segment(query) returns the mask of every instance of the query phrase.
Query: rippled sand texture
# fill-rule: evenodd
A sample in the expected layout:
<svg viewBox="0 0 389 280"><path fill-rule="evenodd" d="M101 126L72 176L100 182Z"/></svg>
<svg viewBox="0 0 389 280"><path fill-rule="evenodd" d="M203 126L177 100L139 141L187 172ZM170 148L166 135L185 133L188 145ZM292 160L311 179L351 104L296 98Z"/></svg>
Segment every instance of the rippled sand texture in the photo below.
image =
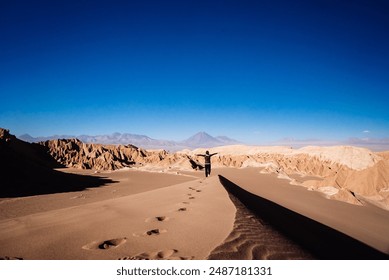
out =
<svg viewBox="0 0 389 280"><path fill-rule="evenodd" d="M258 217L248 209L235 197L231 195L229 195L236 208L236 216L233 230L224 242L214 250L211 253L208 259L213 260L258 260L262 259L275 260L301 259L306 260L315 258L309 252L283 235L269 224Z"/></svg>

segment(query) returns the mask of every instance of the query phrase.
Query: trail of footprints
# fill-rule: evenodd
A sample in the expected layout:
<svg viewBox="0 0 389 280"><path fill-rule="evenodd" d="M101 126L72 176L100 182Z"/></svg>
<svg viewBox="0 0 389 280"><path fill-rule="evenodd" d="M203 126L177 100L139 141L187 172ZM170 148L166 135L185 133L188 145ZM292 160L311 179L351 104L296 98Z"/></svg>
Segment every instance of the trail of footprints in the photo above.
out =
<svg viewBox="0 0 389 280"><path fill-rule="evenodd" d="M192 259L195 257L184 257L178 255L179 251L176 249L168 249L155 252L144 252L134 256L126 256L118 259L121 260L159 260L157 259L186 260ZM102 241L95 241L83 246L82 248L88 250L107 250L116 248L126 242L128 238L124 237L123 238L119 238ZM138 237L157 236L164 233L167 233L167 229L153 228L145 232L139 233L133 233L133 236ZM162 215L146 219L145 222L165 222L170 220L170 218ZM188 207L181 207L176 210L178 212L184 212L188 211ZM187 194L189 200L192 200L196 198L191 192ZM190 190L199 193L202 191L192 187L189 187ZM187 201L183 201L182 204L188 205L191 202Z"/></svg>

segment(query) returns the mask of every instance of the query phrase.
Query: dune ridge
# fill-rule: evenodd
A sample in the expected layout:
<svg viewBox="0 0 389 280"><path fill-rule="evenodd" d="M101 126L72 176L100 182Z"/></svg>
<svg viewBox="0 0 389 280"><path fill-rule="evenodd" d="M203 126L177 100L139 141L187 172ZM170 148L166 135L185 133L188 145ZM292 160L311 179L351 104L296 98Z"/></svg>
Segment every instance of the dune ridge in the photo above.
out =
<svg viewBox="0 0 389 280"><path fill-rule="evenodd" d="M231 200L234 204L236 209L235 223L232 231L222 244L213 250L207 258L211 260L244 260L275 259L292 260L301 259L306 260L315 258L310 252L293 242L271 226L268 222L266 222L257 215L251 211L237 198L231 194L229 194Z"/></svg>
<svg viewBox="0 0 389 280"><path fill-rule="evenodd" d="M243 238L243 244L252 243L263 252L270 252L261 256L265 257L283 254L282 259L304 255L304 250L298 249L290 240L295 241L310 252L315 258L324 259L388 259L388 239L386 233L388 229L388 212L372 207L361 208L354 206L328 200L302 189L297 190L292 186L288 186L283 183L274 181L271 185L267 185L270 181L272 176L257 174L252 170L234 170L223 172L224 175L219 175L220 180L224 187L246 207L255 214L261 225L256 225L254 229L257 233L255 237ZM278 239L278 242L273 242L257 241L265 234L271 232L273 227L278 230L277 234L271 234L268 238ZM255 181L252 177L263 178L262 182ZM277 248L276 243L283 244L284 249ZM285 234L289 239L282 238L279 232ZM231 242L225 242L224 246L231 247ZM311 201L312 205L307 208L306 201ZM236 184L230 179L240 183L244 188ZM240 227L247 227L248 221ZM234 223L240 225L241 220ZM278 195L283 192L283 196ZM239 229L235 231L239 233Z"/></svg>

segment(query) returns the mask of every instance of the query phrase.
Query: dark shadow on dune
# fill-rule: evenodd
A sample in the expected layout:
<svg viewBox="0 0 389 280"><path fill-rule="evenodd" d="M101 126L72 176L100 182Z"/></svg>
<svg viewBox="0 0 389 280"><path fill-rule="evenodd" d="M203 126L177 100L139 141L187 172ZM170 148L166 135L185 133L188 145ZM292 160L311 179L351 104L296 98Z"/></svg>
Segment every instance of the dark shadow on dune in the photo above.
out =
<svg viewBox="0 0 389 280"><path fill-rule="evenodd" d="M35 195L48 194L66 192L81 191L87 188L94 188L115 182L110 179L96 176L88 176L66 173L55 170L54 168L64 167L60 163L56 162L47 152L46 148L37 144L31 144L12 137L10 141L6 141L0 140L0 198L11 197L21 197Z"/></svg>
<svg viewBox="0 0 389 280"><path fill-rule="evenodd" d="M116 182L108 178L93 176L72 174L48 169L45 170L28 167L28 169L20 169L16 171L13 171L15 175L7 176L3 178L0 190L0 198L21 197L36 195L59 193L68 192L81 191L90 188L100 187L112 183Z"/></svg>
<svg viewBox="0 0 389 280"><path fill-rule="evenodd" d="M317 259L338 260L354 260L361 259L366 260L389 259L389 256L349 236L316 221L290 210L271 201L253 194L243 189L219 174L219 180L227 191L239 199L242 203L259 217L267 222L283 233L283 234L299 244L311 252Z"/></svg>

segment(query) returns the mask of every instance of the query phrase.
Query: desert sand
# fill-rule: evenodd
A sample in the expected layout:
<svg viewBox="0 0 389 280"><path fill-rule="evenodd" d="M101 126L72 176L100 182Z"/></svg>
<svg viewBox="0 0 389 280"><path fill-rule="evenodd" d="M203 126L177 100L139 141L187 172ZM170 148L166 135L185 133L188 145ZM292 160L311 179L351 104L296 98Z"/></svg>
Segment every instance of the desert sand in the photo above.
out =
<svg viewBox="0 0 389 280"><path fill-rule="evenodd" d="M5 258L40 259L262 259L302 259L385 258L388 253L389 212L373 205L359 206L328 199L318 192L313 192L270 174L262 174L258 168L216 168L211 177L204 178L201 171L182 174L171 174L131 170L121 170L93 175L107 177L116 182L100 188L88 189L84 191L6 199L0 201L1 216L0 225L0 257ZM284 216L268 217L268 212L277 213L277 209L266 206L257 213L248 209L239 199L245 200L239 192L233 196L234 190L228 190L224 178L255 194L344 233L351 238L377 249L366 252L365 248L354 250L359 244L348 247L330 234L317 235L321 240L310 240L309 233L305 232L309 227L309 223L299 222L286 223ZM329 252L320 247L318 252L312 245L315 241L334 251ZM72 173L85 173L85 171L71 170ZM275 220L286 224L280 227ZM260 200L256 197L255 202L260 204Z"/></svg>
<svg viewBox="0 0 389 280"><path fill-rule="evenodd" d="M6 258L39 259L208 259L213 250L225 241L233 230L237 209L217 176L230 170L215 170L214 175L208 178L203 178L203 172L194 172L190 175L176 175L143 171L122 170L102 174L117 182L101 188L63 194L54 194L1 200L0 205L1 212L0 229L1 257ZM308 252L270 227L266 228L267 243L261 253L262 258L312 259ZM223 251L239 250L241 257L250 259L257 256L251 247L240 249L234 243ZM247 223L238 220L246 231L256 222L253 214L245 212L243 218L249 217ZM257 237L239 236L243 242L261 242ZM85 173L85 171L70 170L74 173ZM143 185L144 191L140 193L138 188ZM129 191L128 185L135 186Z"/></svg>
<svg viewBox="0 0 389 280"><path fill-rule="evenodd" d="M212 249L223 241L231 230L234 220L235 208L228 198L227 192L219 185L217 176L205 180L192 177L189 182L179 183L180 181L187 180L187 176L158 174L128 170L118 172L111 177L116 178L121 177L120 182L99 189L89 190L79 193L68 193L66 197L56 198L55 194L47 195L45 200L39 197L29 197L21 199L5 200L1 202L2 214L12 209L15 217L0 220L0 233L1 255L26 259L137 259L141 258L180 259L205 259ZM136 188L143 184L146 189L142 192L136 191L132 194L125 193L124 187L133 184ZM37 213L27 214L28 209L19 210L21 200L25 200L24 205L30 205ZM56 203L48 208L47 201L55 198ZM41 212L36 211L38 204L47 209ZM163 186L168 179L172 185ZM79 204L70 207L69 204Z"/></svg>
<svg viewBox="0 0 389 280"><path fill-rule="evenodd" d="M308 147L296 150L286 147L227 146L211 149L219 154L212 159L213 171L210 177L204 178L201 159L196 157L196 153L203 153L206 149L186 150L172 154L162 151L148 151L132 146L107 146L83 143L78 140L61 140L36 144L28 144L2 130L0 142L1 162L0 169L4 172L0 202L0 259L85 259L124 260L151 259L389 259L388 165L388 152L374 153L366 149L353 147Z"/></svg>

